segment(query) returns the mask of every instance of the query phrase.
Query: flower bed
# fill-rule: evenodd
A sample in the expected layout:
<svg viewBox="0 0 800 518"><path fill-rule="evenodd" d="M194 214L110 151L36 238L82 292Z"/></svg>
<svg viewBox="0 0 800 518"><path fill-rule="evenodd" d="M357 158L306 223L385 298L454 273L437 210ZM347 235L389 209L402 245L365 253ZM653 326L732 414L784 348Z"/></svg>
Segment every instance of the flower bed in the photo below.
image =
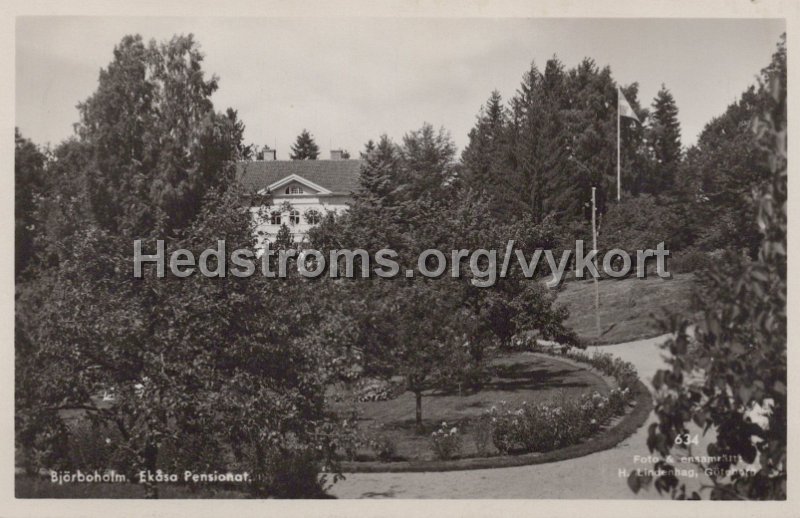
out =
<svg viewBox="0 0 800 518"><path fill-rule="evenodd" d="M492 442L501 454L537 452L546 452L574 444L596 433L613 417L623 415L630 397L630 390L614 388L607 398L595 392L590 395L584 395L578 400L563 398L552 403L529 405L525 404L519 409L509 409L503 403L499 409L495 407L490 411L492 427Z"/></svg>
<svg viewBox="0 0 800 518"><path fill-rule="evenodd" d="M461 441L462 427L437 430L431 437L431 448L437 461L401 461L388 463L370 462L344 462L344 472L369 472L440 471L517 466L565 460L613 447L643 425L652 409L652 397L648 389L639 379L634 366L606 353L589 354L583 351L559 349L537 344L532 352L588 365L605 375L612 388L605 396L596 391L576 398L556 397L544 402L507 405L502 402L466 423L467 429L472 431L477 456L458 457ZM501 454L493 456L488 450L491 446ZM443 446L442 455L437 451Z"/></svg>
<svg viewBox="0 0 800 518"><path fill-rule="evenodd" d="M501 454L537 452L545 452L575 444L596 433L613 417L624 415L627 407L634 397L634 390L639 382L637 371L633 365L607 353L596 352L591 355L581 350L551 347L536 342L531 348L536 352L567 358L590 365L604 374L613 378L617 386L611 390L608 396L603 396L596 392L582 396L579 400L563 398L550 404L523 405L519 408L510 409L501 401L500 408L494 407L489 411L493 443Z"/></svg>

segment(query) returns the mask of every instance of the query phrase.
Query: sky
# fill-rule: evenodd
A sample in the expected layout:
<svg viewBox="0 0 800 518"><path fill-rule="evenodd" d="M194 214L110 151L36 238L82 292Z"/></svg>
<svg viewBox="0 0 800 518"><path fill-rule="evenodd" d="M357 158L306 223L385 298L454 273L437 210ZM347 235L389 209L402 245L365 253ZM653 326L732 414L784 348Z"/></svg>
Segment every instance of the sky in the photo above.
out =
<svg viewBox="0 0 800 518"><path fill-rule="evenodd" d="M480 107L496 88L506 100L513 96L532 60L541 67L555 54L569 69L590 56L601 66L609 65L615 80L624 85L638 81L640 103L649 105L663 83L672 92L678 106L684 146L693 144L705 124L738 98L770 60L786 21L775 19L629 19L382 18L231 18L19 17L16 26L16 126L37 144L56 144L72 135L78 116L76 105L95 92L99 73L113 59L113 48L124 35L137 33L161 41L175 34L194 34L205 56L204 70L219 77L219 88L212 99L218 111L233 106L246 126L245 141L277 148L277 159L287 159L296 136L305 128L313 134L326 159L330 149L344 148L354 154L363 149L364 143L385 133L397 141L426 122L448 130L459 150L463 150Z"/></svg>

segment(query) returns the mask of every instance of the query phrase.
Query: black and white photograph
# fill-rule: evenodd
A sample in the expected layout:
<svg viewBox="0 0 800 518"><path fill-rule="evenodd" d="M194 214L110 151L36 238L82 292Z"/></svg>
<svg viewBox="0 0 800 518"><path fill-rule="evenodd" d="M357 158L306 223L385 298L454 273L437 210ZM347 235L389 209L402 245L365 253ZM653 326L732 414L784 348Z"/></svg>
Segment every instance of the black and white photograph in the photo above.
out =
<svg viewBox="0 0 800 518"><path fill-rule="evenodd" d="M365 6L271 15L268 11L165 14L154 8L136 15L15 15L12 60L4 67L13 88L13 231L13 297L6 309L9 337L6 382L13 419L3 440L13 452L13 500L24 509L53 503L118 499L122 507L150 500L313 500L324 515L359 516L331 500L515 500L531 514L536 501L636 501L666 513L672 500L786 501L789 387L787 358L788 98L788 14L754 15L745 13L734 16L587 16L475 14L377 16Z"/></svg>

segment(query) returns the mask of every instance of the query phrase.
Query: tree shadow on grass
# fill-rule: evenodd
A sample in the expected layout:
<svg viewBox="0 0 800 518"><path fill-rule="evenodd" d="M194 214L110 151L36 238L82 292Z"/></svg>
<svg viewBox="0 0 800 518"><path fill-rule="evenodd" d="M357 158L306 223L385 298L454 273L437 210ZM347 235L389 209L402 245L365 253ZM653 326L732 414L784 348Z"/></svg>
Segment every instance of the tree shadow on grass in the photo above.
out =
<svg viewBox="0 0 800 518"><path fill-rule="evenodd" d="M516 364L504 370L498 377L494 377L484 386L484 390L512 392L522 390L544 390L560 388L585 388L591 385L574 377L575 371L566 369L556 370L551 370L543 368L533 368L529 365Z"/></svg>
<svg viewBox="0 0 800 518"><path fill-rule="evenodd" d="M576 369L544 367L526 361L519 361L509 364L501 364L492 366L492 377L478 390L464 389L463 394L470 394L495 391L508 392L514 392L528 390L540 391L553 389L576 388L586 388L592 385L580 375L581 369ZM430 397L443 397L459 395L458 388L450 387L426 391L425 396Z"/></svg>

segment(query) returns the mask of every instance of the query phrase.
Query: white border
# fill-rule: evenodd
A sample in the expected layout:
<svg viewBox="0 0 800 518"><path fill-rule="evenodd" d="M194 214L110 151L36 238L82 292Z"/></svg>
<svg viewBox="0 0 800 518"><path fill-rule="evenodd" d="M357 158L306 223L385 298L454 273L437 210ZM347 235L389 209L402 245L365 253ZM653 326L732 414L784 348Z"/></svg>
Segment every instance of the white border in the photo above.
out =
<svg viewBox="0 0 800 518"><path fill-rule="evenodd" d="M14 79L15 17L21 15L86 15L296 17L453 17L503 17L740 18L759 17L786 18L790 92L789 135L799 135L793 91L800 82L800 69L794 35L797 30L800 3L789 0L539 0L535 1L445 0L344 1L310 0L301 2L233 0L228 1L194 0L166 0L135 2L115 0L47 0L5 1L0 9L0 63L4 72L0 118L6 138L0 140L0 159L4 173L0 177L2 228L6 260L0 266L3 290L0 360L0 413L0 516L217 516L224 515L255 516L462 516L614 516L701 516L705 518L743 516L797 516L798 475L789 475L789 501L764 503L738 502L687 502L624 500L499 500L285 501L175 500L169 501L115 500L15 500L13 494L14 469L13 434L13 329L14 278L13 274L13 147L10 140L14 124ZM797 407L791 402L799 397L798 356L792 352L797 330L797 292L800 288L800 270L790 263L788 304L789 348L789 397L792 410ZM797 182L789 180L789 253L792 258L799 254L797 224L800 215ZM798 412L790 411L789 469L800 466L797 444ZM800 138L789 139L789 177L797 175L796 157L800 156Z"/></svg>

